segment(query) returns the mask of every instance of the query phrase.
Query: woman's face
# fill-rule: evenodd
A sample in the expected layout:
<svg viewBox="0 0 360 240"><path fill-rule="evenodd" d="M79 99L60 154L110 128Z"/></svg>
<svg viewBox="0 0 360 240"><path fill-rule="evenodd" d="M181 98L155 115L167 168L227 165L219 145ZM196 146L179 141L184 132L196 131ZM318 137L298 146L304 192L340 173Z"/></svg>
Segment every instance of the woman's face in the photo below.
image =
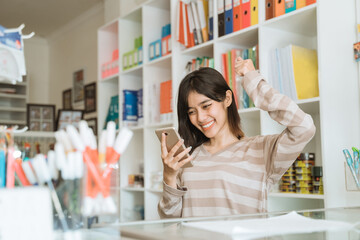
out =
<svg viewBox="0 0 360 240"><path fill-rule="evenodd" d="M216 136L219 132L228 127L227 114L227 106L229 106L227 99L222 102L218 102L207 97L194 91L190 91L188 98L188 107L189 105L188 114L189 118L192 124L196 127L208 138L212 138Z"/></svg>

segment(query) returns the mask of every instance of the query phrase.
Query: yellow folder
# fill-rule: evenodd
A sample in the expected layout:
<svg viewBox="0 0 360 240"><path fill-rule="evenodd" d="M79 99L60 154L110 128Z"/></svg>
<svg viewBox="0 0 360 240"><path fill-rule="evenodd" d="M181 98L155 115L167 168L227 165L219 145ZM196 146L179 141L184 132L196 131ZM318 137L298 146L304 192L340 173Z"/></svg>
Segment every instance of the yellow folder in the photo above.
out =
<svg viewBox="0 0 360 240"><path fill-rule="evenodd" d="M294 74L296 90L298 99L305 99L317 97L319 96L318 77L318 69L317 54L316 50L304 48L298 46L292 45L292 57Z"/></svg>
<svg viewBox="0 0 360 240"><path fill-rule="evenodd" d="M254 25L258 24L258 0L251 0L251 25Z"/></svg>

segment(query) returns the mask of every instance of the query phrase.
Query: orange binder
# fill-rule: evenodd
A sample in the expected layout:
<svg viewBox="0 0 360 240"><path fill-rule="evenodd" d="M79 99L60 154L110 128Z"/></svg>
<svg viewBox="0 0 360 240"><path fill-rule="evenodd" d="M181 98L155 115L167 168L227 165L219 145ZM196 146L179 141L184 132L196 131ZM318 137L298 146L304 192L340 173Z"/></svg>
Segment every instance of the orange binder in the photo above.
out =
<svg viewBox="0 0 360 240"><path fill-rule="evenodd" d="M306 5L310 5L311 4L316 3L316 0L306 0Z"/></svg>
<svg viewBox="0 0 360 240"><path fill-rule="evenodd" d="M237 31L241 29L241 0L233 0L233 32Z"/></svg>
<svg viewBox="0 0 360 240"><path fill-rule="evenodd" d="M187 20L186 22L186 26L188 41L187 40L188 44L187 47L190 47L195 46L194 40L194 36L192 30L194 29L190 29L190 25L189 20L190 20L188 14L188 9L186 5L185 10L185 16Z"/></svg>
<svg viewBox="0 0 360 240"><path fill-rule="evenodd" d="M282 15L285 14L285 1L283 0L274 0L273 3L274 12L274 16L272 17L277 17Z"/></svg>
<svg viewBox="0 0 360 240"><path fill-rule="evenodd" d="M227 68L228 70L227 63L227 53L223 53L222 55L221 53L222 61L222 67L224 79L225 79L228 85L229 85L229 79L227 75Z"/></svg>
<svg viewBox="0 0 360 240"><path fill-rule="evenodd" d="M268 20L272 18L273 18L274 14L274 13L273 9L274 10L273 6L274 0L266 0L265 4L266 20ZM285 0L281 0L283 1Z"/></svg>
<svg viewBox="0 0 360 240"><path fill-rule="evenodd" d="M178 29L178 36L177 40L184 45L185 45L184 29L183 14L184 14L182 10L183 10L183 4L185 4L181 1L179 1L179 7L178 12L179 10L178 14L179 16L178 23L179 25L177 31Z"/></svg>
<svg viewBox="0 0 360 240"><path fill-rule="evenodd" d="M243 29L249 27L251 24L251 20L250 13L251 9L250 0L241 0L241 19L242 17L241 24L241 29Z"/></svg>
<svg viewBox="0 0 360 240"><path fill-rule="evenodd" d="M296 9L299 9L306 6L306 0L297 0L296 3Z"/></svg>

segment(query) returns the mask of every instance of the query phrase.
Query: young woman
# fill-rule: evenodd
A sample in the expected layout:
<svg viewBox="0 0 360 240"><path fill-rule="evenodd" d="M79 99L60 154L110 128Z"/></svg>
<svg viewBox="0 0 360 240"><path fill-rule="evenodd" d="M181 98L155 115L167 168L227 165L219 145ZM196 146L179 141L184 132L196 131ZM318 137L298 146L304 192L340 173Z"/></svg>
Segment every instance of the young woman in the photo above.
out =
<svg viewBox="0 0 360 240"><path fill-rule="evenodd" d="M166 150L166 135L162 135L161 149L162 153L164 184L163 194L158 206L158 212L161 217L185 217L208 216L266 212L268 189L279 180L284 173L292 164L308 142L312 139L315 133L315 127L311 116L305 113L289 98L279 93L271 87L254 67L252 61L237 58L235 64L235 72L243 77L241 84L253 101L256 107L268 112L271 118L287 127L282 133L273 135L246 137L240 127L240 119L232 92L221 74L212 68L203 68L187 75L180 83L177 109L178 113L179 133L183 139L170 151ZM176 156L174 154L183 141L188 148ZM181 168L185 163L192 161L194 166L190 168ZM192 155L185 160L179 161L188 151Z"/></svg>

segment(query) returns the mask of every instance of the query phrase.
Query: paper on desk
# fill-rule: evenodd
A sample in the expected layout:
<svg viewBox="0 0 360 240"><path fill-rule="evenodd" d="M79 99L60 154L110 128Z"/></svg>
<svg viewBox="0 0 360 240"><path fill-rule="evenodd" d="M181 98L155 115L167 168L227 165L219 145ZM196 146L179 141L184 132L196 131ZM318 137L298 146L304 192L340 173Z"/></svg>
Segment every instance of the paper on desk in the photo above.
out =
<svg viewBox="0 0 360 240"><path fill-rule="evenodd" d="M224 234L229 235L234 239L252 239L262 237L287 234L306 233L328 231L344 231L352 229L354 226L351 224L346 222L325 220L313 219L299 215L295 212L291 212L281 216L260 219L240 220L234 221L230 220L218 221L208 221L183 223L184 226L193 227L208 231L212 231Z"/></svg>

